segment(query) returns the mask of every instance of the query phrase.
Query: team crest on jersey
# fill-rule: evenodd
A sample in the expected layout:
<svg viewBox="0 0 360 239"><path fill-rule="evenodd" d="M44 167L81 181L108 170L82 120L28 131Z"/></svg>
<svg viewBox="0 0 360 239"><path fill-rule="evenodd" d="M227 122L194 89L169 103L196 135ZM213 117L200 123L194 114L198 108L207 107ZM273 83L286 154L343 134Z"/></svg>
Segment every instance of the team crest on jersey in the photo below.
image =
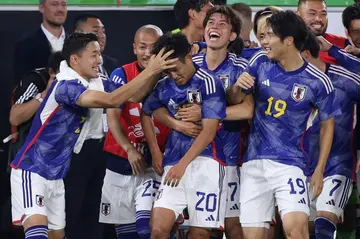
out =
<svg viewBox="0 0 360 239"><path fill-rule="evenodd" d="M227 90L230 86L230 75L228 74L224 75L219 75L219 77L222 83L225 90Z"/></svg>
<svg viewBox="0 0 360 239"><path fill-rule="evenodd" d="M44 205L44 196L38 195L36 195L36 204L41 207L45 206Z"/></svg>
<svg viewBox="0 0 360 239"><path fill-rule="evenodd" d="M302 85L294 83L291 95L294 100L298 102L302 101L303 100L304 100L306 94L307 88L307 86Z"/></svg>
<svg viewBox="0 0 360 239"><path fill-rule="evenodd" d="M192 104L200 104L202 101L201 94L199 90L195 89L196 90L190 90L187 92L188 102Z"/></svg>
<svg viewBox="0 0 360 239"><path fill-rule="evenodd" d="M103 215L107 216L108 215L111 213L111 207L110 203L102 203L102 207L101 211Z"/></svg>

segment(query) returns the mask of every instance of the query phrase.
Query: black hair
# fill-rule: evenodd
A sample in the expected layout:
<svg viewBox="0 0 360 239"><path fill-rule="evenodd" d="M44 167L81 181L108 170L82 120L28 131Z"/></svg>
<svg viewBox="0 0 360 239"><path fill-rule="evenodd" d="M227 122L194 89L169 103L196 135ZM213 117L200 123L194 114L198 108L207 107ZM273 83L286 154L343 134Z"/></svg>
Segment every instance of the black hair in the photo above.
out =
<svg viewBox="0 0 360 239"><path fill-rule="evenodd" d="M164 54L165 53L171 50L175 50L174 51L169 58L178 58L183 62L184 62L185 56L189 54L191 50L191 46L188 41L185 35L181 33L172 34L171 32L167 32L167 33L163 35L158 39L154 45L152 50L152 54L158 54L162 48L165 48Z"/></svg>
<svg viewBox="0 0 360 239"><path fill-rule="evenodd" d="M182 29L188 26L189 24L189 13L188 13L190 9L194 9L195 11L200 12L203 7L207 4L209 3L213 3L213 0L177 0L173 8L178 28Z"/></svg>
<svg viewBox="0 0 360 239"><path fill-rule="evenodd" d="M255 36L257 36L258 28L258 23L260 18L262 17L271 15L280 11L281 11L280 8L276 7L269 6L257 12L256 13L254 17L253 24L253 29Z"/></svg>
<svg viewBox="0 0 360 239"><path fill-rule="evenodd" d="M70 59L71 55L77 54L78 55L82 53L86 48L90 42L97 41L98 41L98 39L96 35L92 33L74 33L71 35L66 39L65 39L63 47L62 54L68 65L70 66Z"/></svg>
<svg viewBox="0 0 360 239"><path fill-rule="evenodd" d="M229 45L228 50L231 53L233 53L237 55L241 55L242 52L244 48L244 44L245 46L243 39L240 37L238 37Z"/></svg>
<svg viewBox="0 0 360 239"><path fill-rule="evenodd" d="M48 60L47 67L47 68L52 70L54 73L58 72L60 65L61 61L65 60L61 52L59 51L51 54Z"/></svg>
<svg viewBox="0 0 360 239"><path fill-rule="evenodd" d="M345 8L343 12L342 13L342 21L345 28L349 31L350 31L351 22L354 20L360 20L360 2L358 2L356 3L351 5Z"/></svg>
<svg viewBox="0 0 360 239"><path fill-rule="evenodd" d="M303 46L302 51L308 50L310 53L314 58L318 58L320 53L320 47L319 42L316 35L314 33L313 34L309 28L309 33L306 41L305 42Z"/></svg>
<svg viewBox="0 0 360 239"><path fill-rule="evenodd" d="M79 30L81 29L81 25L87 22L88 19L99 19L99 17L97 15L93 14L84 14L77 16L74 23L74 32L75 30Z"/></svg>
<svg viewBox="0 0 360 239"><path fill-rule="evenodd" d="M322 2L326 4L327 5L326 1L324 0L299 0L298 3L298 8L301 7L299 6L308 2Z"/></svg>
<svg viewBox="0 0 360 239"><path fill-rule="evenodd" d="M286 11L281 11L274 14L267 19L267 23L277 37L278 36L282 41L288 37L293 37L295 48L301 51L306 40L309 32L308 28L302 18L292 11L288 10Z"/></svg>
<svg viewBox="0 0 360 239"><path fill-rule="evenodd" d="M224 5L218 5L208 11L205 18L204 17L203 27L205 28L206 25L210 18L213 14L218 13L225 16L227 18L227 22L232 26L232 32L236 33L237 37L238 36L240 35L241 27L241 23L242 25L240 18L236 15L234 11L231 7Z"/></svg>

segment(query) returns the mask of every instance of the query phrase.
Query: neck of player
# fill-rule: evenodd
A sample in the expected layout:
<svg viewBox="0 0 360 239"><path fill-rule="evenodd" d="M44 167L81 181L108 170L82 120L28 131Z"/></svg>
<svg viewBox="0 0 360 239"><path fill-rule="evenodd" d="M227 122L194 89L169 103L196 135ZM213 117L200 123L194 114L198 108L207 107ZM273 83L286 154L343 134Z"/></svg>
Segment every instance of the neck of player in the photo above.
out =
<svg viewBox="0 0 360 239"><path fill-rule="evenodd" d="M289 51L287 52L280 57L282 58L278 60L278 62L282 68L286 71L291 72L289 71L294 71L302 67L304 63L304 61L299 52L295 51Z"/></svg>
<svg viewBox="0 0 360 239"><path fill-rule="evenodd" d="M186 37L189 43L191 44L196 41L202 41L203 39L203 31L199 30L194 27L191 27L190 23L188 26L180 30L182 31L182 32Z"/></svg>
<svg viewBox="0 0 360 239"><path fill-rule="evenodd" d="M327 71L326 70L326 64L319 59L318 58L314 58L308 61L315 66L323 72Z"/></svg>
<svg viewBox="0 0 360 239"><path fill-rule="evenodd" d="M215 70L225 59L227 55L227 50L226 48L217 50L214 50L210 48L208 48L206 54L206 63L208 67L209 70Z"/></svg>
<svg viewBox="0 0 360 239"><path fill-rule="evenodd" d="M57 37L58 39L61 35L63 30L62 26L57 26L50 24L45 20L44 19L43 24L44 28L48 31L53 35Z"/></svg>

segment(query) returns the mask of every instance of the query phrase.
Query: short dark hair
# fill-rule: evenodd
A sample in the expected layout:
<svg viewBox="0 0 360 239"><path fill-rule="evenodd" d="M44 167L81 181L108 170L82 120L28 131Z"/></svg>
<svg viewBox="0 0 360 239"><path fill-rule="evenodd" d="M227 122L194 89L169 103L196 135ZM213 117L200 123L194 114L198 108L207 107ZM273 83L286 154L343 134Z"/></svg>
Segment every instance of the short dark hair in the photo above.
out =
<svg viewBox="0 0 360 239"><path fill-rule="evenodd" d="M257 12L256 13L254 17L253 24L253 29L255 36L257 36L258 28L258 22L260 18L265 16L269 16L282 10L279 9L281 8L269 6Z"/></svg>
<svg viewBox="0 0 360 239"><path fill-rule="evenodd" d="M350 30L351 22L354 20L360 20L360 2L358 2L356 3L351 5L345 8L343 12L342 13L342 21L344 26L348 31Z"/></svg>
<svg viewBox="0 0 360 239"><path fill-rule="evenodd" d="M184 62L185 56L189 54L191 50L191 46L188 41L185 35L181 33L172 34L171 32L167 32L167 33L163 35L158 39L154 45L152 50L152 54L157 54L162 50L160 49L165 48L164 54L165 53L171 50L174 50L174 53L168 58L180 58L178 59Z"/></svg>
<svg viewBox="0 0 360 239"><path fill-rule="evenodd" d="M237 55L241 55L242 52L244 48L244 42L242 38L240 37L238 37L229 45L228 50L231 53L233 53Z"/></svg>
<svg viewBox="0 0 360 239"><path fill-rule="evenodd" d="M269 27L270 26L274 33L276 35L283 41L287 37L293 37L295 48L301 51L306 40L308 35L309 31L305 23L302 18L292 11L288 10L286 11L281 11L274 14L266 20Z"/></svg>
<svg viewBox="0 0 360 239"><path fill-rule="evenodd" d="M242 24L240 19L231 8L231 7L224 5L218 5L216 6L207 12L206 16L204 19L203 25L205 29L205 27L210 18L213 14L218 13L224 15L227 19L228 23L232 26L232 32L236 33L237 36L241 35L240 34L241 28L241 24Z"/></svg>
<svg viewBox="0 0 360 239"><path fill-rule="evenodd" d="M303 4L307 3L308 2L322 2L326 4L327 5L326 1L324 0L298 0L298 7Z"/></svg>
<svg viewBox="0 0 360 239"><path fill-rule="evenodd" d="M65 60L64 59L62 52L58 51L51 54L48 60L47 68L52 70L53 72L57 72L59 69L61 61Z"/></svg>
<svg viewBox="0 0 360 239"><path fill-rule="evenodd" d="M189 16L188 12L190 9L194 9L198 12L200 12L203 7L207 4L209 3L213 3L213 0L177 0L173 8L178 28L182 29L188 26L189 24Z"/></svg>
<svg viewBox="0 0 360 239"><path fill-rule="evenodd" d="M97 41L98 41L98 39L96 35L92 33L74 33L71 35L66 39L65 39L63 47L62 54L68 65L70 66L70 59L71 55L78 54L78 55L82 53L86 48L90 42Z"/></svg>
<svg viewBox="0 0 360 239"><path fill-rule="evenodd" d="M303 46L302 51L308 50L310 53L314 58L318 58L320 53L320 47L319 42L316 35L309 29L309 33L307 38Z"/></svg>
<svg viewBox="0 0 360 239"><path fill-rule="evenodd" d="M77 16L75 20L73 28L74 26L74 31L80 29L82 24L86 23L88 19L99 19L99 17L97 15L93 14L84 14Z"/></svg>

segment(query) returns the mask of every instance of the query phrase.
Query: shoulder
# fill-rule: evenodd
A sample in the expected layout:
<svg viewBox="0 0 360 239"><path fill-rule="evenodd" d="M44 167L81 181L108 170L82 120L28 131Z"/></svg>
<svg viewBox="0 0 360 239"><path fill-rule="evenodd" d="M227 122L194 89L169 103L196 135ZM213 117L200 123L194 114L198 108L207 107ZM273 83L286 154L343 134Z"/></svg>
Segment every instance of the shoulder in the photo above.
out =
<svg viewBox="0 0 360 239"><path fill-rule="evenodd" d="M328 71L329 75L335 75L341 77L346 78L350 80L351 80L358 85L360 85L360 77L359 75L352 72L346 69L345 68L338 65L331 64Z"/></svg>
<svg viewBox="0 0 360 239"><path fill-rule="evenodd" d="M248 60L247 60L244 58L240 56L238 56L232 53L229 53L228 58L233 65L233 66L240 67L244 69L246 68L248 64Z"/></svg>
<svg viewBox="0 0 360 239"><path fill-rule="evenodd" d="M327 93L329 93L333 90L333 86L330 79L326 74L310 63L308 63L305 69L305 71L307 75L308 78L310 78L311 85L315 86L313 87L318 87L325 88Z"/></svg>
<svg viewBox="0 0 360 239"><path fill-rule="evenodd" d="M269 57L268 59L267 52L264 50L260 50L258 51L251 57L249 61L249 65L260 64L264 62L270 62Z"/></svg>
<svg viewBox="0 0 360 239"><path fill-rule="evenodd" d="M202 53L204 52L200 53L199 53L192 56L192 59L195 64L200 65L203 63L204 57L206 53Z"/></svg>
<svg viewBox="0 0 360 239"><path fill-rule="evenodd" d="M202 82L201 84L205 86L206 94L212 94L217 92L217 90L222 89L223 89L223 86L220 80L216 77L214 73L208 70L201 68L199 68L195 74L196 77Z"/></svg>

